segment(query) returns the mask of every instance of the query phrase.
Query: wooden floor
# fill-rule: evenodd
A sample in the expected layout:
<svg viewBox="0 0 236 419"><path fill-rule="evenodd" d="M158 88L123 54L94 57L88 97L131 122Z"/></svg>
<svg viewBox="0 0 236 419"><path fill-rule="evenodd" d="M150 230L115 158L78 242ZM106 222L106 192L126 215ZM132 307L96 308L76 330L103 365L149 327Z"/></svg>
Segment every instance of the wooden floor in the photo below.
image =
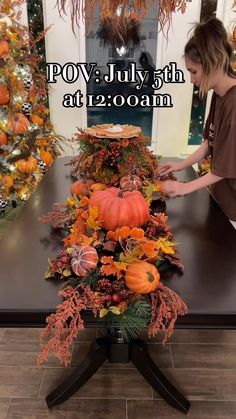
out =
<svg viewBox="0 0 236 419"><path fill-rule="evenodd" d="M63 404L48 410L45 400L45 396L68 375L85 355L90 343L98 334L95 329L87 329L80 333L74 345L71 366L67 368L62 367L55 359L50 358L49 362L39 369L35 366L36 358L39 352L39 339L40 329L10 329L0 329L0 419L44 419L48 418L59 419L125 419L184 418L185 415L168 406L149 385L142 377L132 364L113 364L107 363L69 400ZM187 417L193 419L236 419L236 331L219 331L177 330L170 342L164 348L157 339L150 342L149 347L151 355L161 369L170 379L191 401L192 405Z"/></svg>

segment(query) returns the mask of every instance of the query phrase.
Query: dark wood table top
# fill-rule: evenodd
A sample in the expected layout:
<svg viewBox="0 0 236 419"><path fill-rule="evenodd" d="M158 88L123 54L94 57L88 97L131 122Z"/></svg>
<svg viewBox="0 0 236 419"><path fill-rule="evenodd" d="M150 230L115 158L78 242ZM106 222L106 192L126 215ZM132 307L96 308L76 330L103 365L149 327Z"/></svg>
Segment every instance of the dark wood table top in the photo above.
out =
<svg viewBox="0 0 236 419"><path fill-rule="evenodd" d="M175 272L165 283L180 294L188 306L188 314L178 320L179 327L236 327L236 231L209 195L206 190L201 190L184 197L168 200L166 207L170 225L179 249L185 268L184 274L180 276ZM69 188L71 181L69 174L70 168L63 166L69 158L59 158L50 169L36 191L33 194L1 242L0 263L0 326L43 326L47 315L54 311L60 301L57 292L63 283L44 279L44 274L48 265L47 258L56 256L62 247L61 240L61 231L52 229L48 224L38 223L38 217L47 213L55 202L64 202L69 193ZM89 312L85 314L86 326L97 325L96 321ZM183 172L184 180L194 179L194 172L191 168Z"/></svg>

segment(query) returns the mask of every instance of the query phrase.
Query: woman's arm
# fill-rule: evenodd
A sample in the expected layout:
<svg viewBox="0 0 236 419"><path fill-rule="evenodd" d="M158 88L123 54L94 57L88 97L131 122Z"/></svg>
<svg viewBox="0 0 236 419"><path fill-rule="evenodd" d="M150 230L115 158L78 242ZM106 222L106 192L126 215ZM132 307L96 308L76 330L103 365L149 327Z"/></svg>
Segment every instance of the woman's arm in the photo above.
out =
<svg viewBox="0 0 236 419"><path fill-rule="evenodd" d="M206 140L204 140L203 144L192 154L187 158L179 162L168 162L160 165L158 171L158 175L163 176L169 174L170 172L183 170L184 169L198 162L203 159L209 155L209 149L208 144Z"/></svg>
<svg viewBox="0 0 236 419"><path fill-rule="evenodd" d="M171 198L177 197L178 196L182 196L192 192L215 183L223 179L223 178L210 173L207 174L199 178L187 183L185 183L174 181L165 181L161 182L161 192L165 195Z"/></svg>

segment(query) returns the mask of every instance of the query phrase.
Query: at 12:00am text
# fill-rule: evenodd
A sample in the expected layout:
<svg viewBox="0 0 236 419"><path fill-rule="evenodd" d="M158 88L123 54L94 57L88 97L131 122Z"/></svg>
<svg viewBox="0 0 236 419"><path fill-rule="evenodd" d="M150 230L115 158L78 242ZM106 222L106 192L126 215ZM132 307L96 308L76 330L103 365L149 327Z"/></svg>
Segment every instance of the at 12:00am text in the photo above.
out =
<svg viewBox="0 0 236 419"><path fill-rule="evenodd" d="M113 96L109 95L106 96L101 94L97 95L88 94L86 97L86 107L124 107L122 106L135 107L173 107L171 95L167 94L152 94L148 95L146 94L140 95L136 95L132 94L127 96L125 96L118 94ZM74 95L70 94L64 95L63 106L67 108L74 107L79 107L83 106L82 98L83 96L79 90Z"/></svg>

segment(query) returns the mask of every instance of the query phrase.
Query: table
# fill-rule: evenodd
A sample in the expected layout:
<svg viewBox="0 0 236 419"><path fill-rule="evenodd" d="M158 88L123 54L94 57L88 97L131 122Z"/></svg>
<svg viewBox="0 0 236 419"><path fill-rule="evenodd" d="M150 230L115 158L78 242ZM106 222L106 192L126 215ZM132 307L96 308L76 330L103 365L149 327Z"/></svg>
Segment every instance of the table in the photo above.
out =
<svg viewBox="0 0 236 419"><path fill-rule="evenodd" d="M185 268L184 274L180 276L176 273L166 280L166 284L180 295L188 306L188 314L178 319L176 327L217 328L236 328L236 231L210 196L206 190L200 190L182 198L178 198L168 201L166 206L170 226L179 249ZM61 248L62 231L52 229L49 225L38 223L38 217L47 213L55 202L65 202L71 182L69 175L70 168L64 166L69 158L59 158L50 169L36 191L33 194L1 242L0 264L1 268L0 295L0 326L29 327L44 326L46 317L53 312L59 301L57 292L61 286L60 282L48 281L44 280L44 274L47 268L47 258L56 256ZM168 402L178 409L186 413L189 408L189 402L166 379L150 358L143 342L138 340L128 347L123 343L118 331L116 336L101 338L92 345L89 355L77 370L77 380L73 377L59 387L47 397L48 406L52 406L63 401L76 391L98 368L108 356L113 363L120 357L119 362L125 362L130 358L150 383ZM84 318L86 327L104 327L104 323L94 318L90 312L85 312ZM196 177L192 168L183 171L184 180L190 180ZM140 360L148 367L141 371Z"/></svg>

